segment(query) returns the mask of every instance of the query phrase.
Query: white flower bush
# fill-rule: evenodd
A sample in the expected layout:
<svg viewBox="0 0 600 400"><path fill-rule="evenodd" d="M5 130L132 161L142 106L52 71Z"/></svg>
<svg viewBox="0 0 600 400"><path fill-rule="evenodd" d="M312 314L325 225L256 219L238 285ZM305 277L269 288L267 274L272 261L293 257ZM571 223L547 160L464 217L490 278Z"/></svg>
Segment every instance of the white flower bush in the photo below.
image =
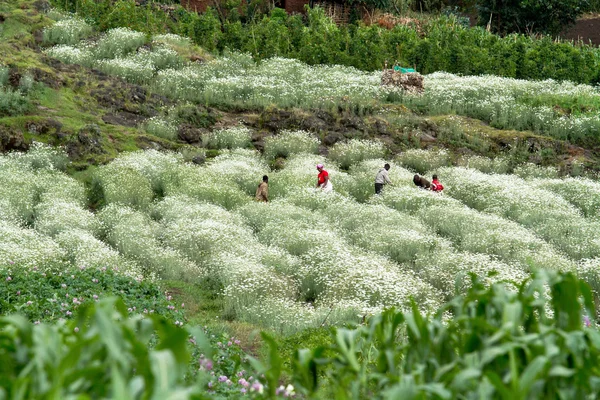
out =
<svg viewBox="0 0 600 400"><path fill-rule="evenodd" d="M165 34L160 34L152 36L152 43L155 44L168 45L172 46L185 47L191 46L191 40L190 38L170 33Z"/></svg>
<svg viewBox="0 0 600 400"><path fill-rule="evenodd" d="M562 115L546 105L533 106L526 103L533 97L550 96L588 100L593 103L598 101L600 93L594 86L549 80L541 81L531 81L493 76L460 76L442 72L436 72L425 77L425 93L421 96L405 95L402 101L409 105L413 104L423 106L431 113L444 115L449 114L460 114L489 122L495 127L506 129L529 130L540 131L557 138L570 140L583 138L587 135L596 133L600 127L600 118L597 114L569 115Z"/></svg>
<svg viewBox="0 0 600 400"><path fill-rule="evenodd" d="M164 139L171 140L175 140L178 134L177 130L177 126L170 121L160 117L152 117L142 122L141 128L151 135L159 137Z"/></svg>
<svg viewBox="0 0 600 400"><path fill-rule="evenodd" d="M119 27L111 29L102 37L97 42L94 47L94 55L96 59L109 59L123 57L133 52L146 43L146 34L132 30L128 28Z"/></svg>
<svg viewBox="0 0 600 400"><path fill-rule="evenodd" d="M35 208L35 220L34 225L36 230L48 236L54 236L63 231L73 229L78 229L94 235L98 234L100 228L99 223L91 212L82 208L79 204L59 199L48 200L39 204Z"/></svg>
<svg viewBox="0 0 600 400"><path fill-rule="evenodd" d="M90 48L84 47L77 47L69 45L56 45L45 50L45 53L50 57L57 59L66 64L77 64L90 67L94 62L94 55Z"/></svg>
<svg viewBox="0 0 600 400"><path fill-rule="evenodd" d="M309 132L301 130L295 131L283 130L276 135L268 137L264 139L264 156L268 159L272 160L278 157L284 157L286 158L293 154L306 153L316 153L321 141Z"/></svg>
<svg viewBox="0 0 600 400"><path fill-rule="evenodd" d="M16 265L20 267L64 266L64 261L66 254L55 241L50 238L31 229L20 227L5 221L0 221L0 259L4 265Z"/></svg>
<svg viewBox="0 0 600 400"><path fill-rule="evenodd" d="M530 163L525 163L514 168L513 173L514 174L524 179L539 178L557 178L559 174L558 168L551 166L545 167Z"/></svg>
<svg viewBox="0 0 600 400"><path fill-rule="evenodd" d="M473 170L462 168L444 168L438 172L447 185L446 192L453 197L478 210L487 212L511 219L531 229L544 239L575 259L592 258L600 255L600 242L594 231L600 229L600 223L584 219L579 210L564 198L547 190L533 187L529 182L513 175L489 175Z"/></svg>
<svg viewBox="0 0 600 400"><path fill-rule="evenodd" d="M510 171L510 163L507 157L501 157L490 158L474 155L470 156L461 157L458 161L458 165L464 167L478 170L485 173L505 174Z"/></svg>
<svg viewBox="0 0 600 400"><path fill-rule="evenodd" d="M249 146L251 142L251 130L243 126L229 127L231 128L219 129L211 132L206 139L206 145L208 148L219 149L229 149L244 148Z"/></svg>
<svg viewBox="0 0 600 400"><path fill-rule="evenodd" d="M45 28L43 31L43 40L44 44L56 44L73 45L90 36L93 32L93 28L82 19L74 16L70 16L67 18L61 19L49 27Z"/></svg>
<svg viewBox="0 0 600 400"><path fill-rule="evenodd" d="M332 160L340 164L341 167L346 169L355 164L365 160L382 158L385 153L385 149L383 143L377 141L356 139L352 139L346 142L338 142L330 149L328 157Z"/></svg>
<svg viewBox="0 0 600 400"><path fill-rule="evenodd" d="M584 178L567 178L563 179L542 179L533 181L533 185L538 188L548 190L559 195L575 206L580 209L583 214L587 217L596 217L600 215L600 183L595 180Z"/></svg>
<svg viewBox="0 0 600 400"><path fill-rule="evenodd" d="M396 161L404 167L415 171L421 174L424 174L428 172L435 173L438 168L450 165L450 161L448 152L445 149L437 150L408 149L397 156Z"/></svg>

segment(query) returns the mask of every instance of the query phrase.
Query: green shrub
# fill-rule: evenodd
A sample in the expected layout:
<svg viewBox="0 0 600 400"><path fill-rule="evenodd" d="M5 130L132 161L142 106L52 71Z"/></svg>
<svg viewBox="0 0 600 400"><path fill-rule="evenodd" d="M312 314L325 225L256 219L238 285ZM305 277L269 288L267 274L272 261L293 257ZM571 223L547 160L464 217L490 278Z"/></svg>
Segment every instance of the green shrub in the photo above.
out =
<svg viewBox="0 0 600 400"><path fill-rule="evenodd" d="M4 86L8 82L10 69L8 67L0 65L0 88Z"/></svg>
<svg viewBox="0 0 600 400"><path fill-rule="evenodd" d="M32 105L29 98L19 91L14 91L7 89L0 88L0 117L5 116L20 115L25 114L32 109Z"/></svg>
<svg viewBox="0 0 600 400"><path fill-rule="evenodd" d="M389 310L371 319L366 326L355 329L337 329L328 346L297 350L294 357L294 381L300 393L315 394L323 385L333 391L332 398L388 398L417 399L430 397L451 399L461 397L509 398L516 395L525 398L552 399L559 391L569 398L584 398L598 391L597 371L600 358L599 333L592 323L594 305L589 286L572 276L540 273L533 280L518 287L516 291L507 285L497 284L487 288L476 279L465 296L457 297L431 317L423 316L415 304L412 311L400 312ZM322 357L326 347L332 356ZM574 340L579 346L571 346Z"/></svg>

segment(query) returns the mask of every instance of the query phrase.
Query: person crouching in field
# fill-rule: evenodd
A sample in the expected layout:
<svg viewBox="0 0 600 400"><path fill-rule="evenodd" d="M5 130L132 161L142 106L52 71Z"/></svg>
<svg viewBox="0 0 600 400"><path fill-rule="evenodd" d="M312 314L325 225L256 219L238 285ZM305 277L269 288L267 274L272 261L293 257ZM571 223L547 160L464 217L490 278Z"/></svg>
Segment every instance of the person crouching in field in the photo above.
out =
<svg viewBox="0 0 600 400"><path fill-rule="evenodd" d="M415 174L413 178L413 181L415 185L419 187L427 190L431 190L431 183L423 177L422 177L417 174Z"/></svg>
<svg viewBox="0 0 600 400"><path fill-rule="evenodd" d="M433 175L431 185L431 190L437 192L442 192L444 189L443 185L439 182L437 175Z"/></svg>
<svg viewBox="0 0 600 400"><path fill-rule="evenodd" d="M382 191L385 184L392 184L391 180L389 178L388 172L390 168L390 165L386 163L383 168L380 169L376 175L375 180L375 194L381 194Z"/></svg>
<svg viewBox="0 0 600 400"><path fill-rule="evenodd" d="M316 168L319 172L318 177L318 181L316 187L316 188L320 188L324 193L327 193L332 192L333 188L331 183L329 179L329 175L327 171L324 169L324 165L322 164L317 164Z"/></svg>
<svg viewBox="0 0 600 400"><path fill-rule="evenodd" d="M255 197L257 201L266 202L268 202L268 176L264 175L262 179L262 181L258 186Z"/></svg>

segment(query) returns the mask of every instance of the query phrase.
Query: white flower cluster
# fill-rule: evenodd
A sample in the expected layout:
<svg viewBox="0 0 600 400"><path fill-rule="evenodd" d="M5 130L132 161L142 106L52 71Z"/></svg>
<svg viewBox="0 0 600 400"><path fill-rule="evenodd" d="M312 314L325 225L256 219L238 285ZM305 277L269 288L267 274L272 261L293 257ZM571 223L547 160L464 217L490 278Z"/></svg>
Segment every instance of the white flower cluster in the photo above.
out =
<svg viewBox="0 0 600 400"><path fill-rule="evenodd" d="M93 48L95 59L109 59L123 57L130 53L131 53L146 43L146 34L129 29L129 28L120 27L111 29L102 37L98 41Z"/></svg>
<svg viewBox="0 0 600 400"><path fill-rule="evenodd" d="M165 34L160 34L152 36L152 43L155 44L172 46L183 47L188 47L192 44L190 38L170 33Z"/></svg>
<svg viewBox="0 0 600 400"><path fill-rule="evenodd" d="M92 66L94 60L94 56L91 50L85 47L76 47L69 45L56 45L45 50L45 53L49 56L57 59L64 63L71 64L77 64L85 66Z"/></svg>
<svg viewBox="0 0 600 400"><path fill-rule="evenodd" d="M249 146L251 142L251 138L252 134L251 130L244 126L238 126L215 130L210 133L206 139L206 145L208 148L219 149L229 149L244 148Z"/></svg>
<svg viewBox="0 0 600 400"><path fill-rule="evenodd" d="M370 140L352 139L346 142L338 142L330 149L328 157L332 160L340 164L341 167L346 169L353 165L365 160L382 158L385 153L385 148L382 142Z"/></svg>
<svg viewBox="0 0 600 400"><path fill-rule="evenodd" d="M316 153L321 141L309 132L301 130L296 131L282 130L276 135L265 138L264 143L264 156L270 160L280 157L287 157L293 154L304 153Z"/></svg>
<svg viewBox="0 0 600 400"><path fill-rule="evenodd" d="M449 153L445 149L435 150L409 149L399 154L396 161L403 166L425 175L426 172L435 172L436 169L445 166L450 165Z"/></svg>
<svg viewBox="0 0 600 400"><path fill-rule="evenodd" d="M213 104L242 104L254 106L267 106L274 104L284 107L332 108L338 106L347 106L355 104L372 105L375 99L383 98L387 93L380 84L380 72L366 73L349 67L333 66L309 66L296 60L280 58L272 58L256 64L248 57L237 54L230 54L201 65L194 65L181 69L167 69L159 72L155 83L156 91L182 100L201 101Z"/></svg>
<svg viewBox="0 0 600 400"><path fill-rule="evenodd" d="M46 44L52 44L74 45L90 36L93 32L93 28L82 19L74 16L70 16L60 20L43 30L43 42Z"/></svg>
<svg viewBox="0 0 600 400"><path fill-rule="evenodd" d="M436 114L460 114L490 122L494 127L510 129L539 131L561 139L571 139L582 138L590 134L596 134L600 129L600 117L595 113L577 116L558 113L549 105L535 105L535 99L544 99L544 97L574 99L574 103L584 103L588 101L593 104L597 104L600 97L600 91L593 86L548 80L544 81L531 81L493 76L461 76L440 72L428 75L425 79L425 94L421 96L404 96L404 103L425 106L429 112Z"/></svg>
<svg viewBox="0 0 600 400"><path fill-rule="evenodd" d="M143 122L142 127L146 132L150 134L164 139L173 140L177 139L177 126L170 121L160 117L151 117Z"/></svg>
<svg viewBox="0 0 600 400"><path fill-rule="evenodd" d="M446 192L470 207L513 220L532 230L541 237L575 259L588 258L600 256L600 241L596 233L600 228L600 223L585 219L579 210L562 197L547 190L536 187L529 182L514 175L489 175L473 170L462 168L443 168L439 172L448 185Z"/></svg>

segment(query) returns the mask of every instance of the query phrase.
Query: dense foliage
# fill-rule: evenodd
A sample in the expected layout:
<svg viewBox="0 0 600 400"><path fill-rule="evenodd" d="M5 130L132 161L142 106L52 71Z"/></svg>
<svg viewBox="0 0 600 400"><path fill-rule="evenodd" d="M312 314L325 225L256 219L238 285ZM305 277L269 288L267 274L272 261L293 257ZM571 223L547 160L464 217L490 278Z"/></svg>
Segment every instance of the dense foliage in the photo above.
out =
<svg viewBox="0 0 600 400"><path fill-rule="evenodd" d="M106 299L94 306L84 307L73 322L35 325L18 315L0 317L0 351L3 355L0 376L3 383L0 394L4 398L77 398L82 395L96 397L157 399L162 398L203 399L223 397L282 398L298 393L309 398L359 399L363 398L388 399L520 398L555 399L558 392L562 398L585 398L599 391L600 336L593 322L594 305L589 287L570 274L549 274L540 272L531 280L515 288L512 284L498 283L488 287L473 276L471 288L464 295L456 297L432 316L423 315L414 304L411 311L399 312L392 309L370 318L365 324L354 329L338 328L324 346L296 350L291 369L287 369L274 340L264 333L263 339L271 349L263 361L249 358L248 372L239 368L245 362L240 352L222 350L232 344L211 341L201 329L175 326L159 315L127 317L125 306L118 300ZM191 357L195 357L193 371L187 367Z"/></svg>
<svg viewBox="0 0 600 400"><path fill-rule="evenodd" d="M514 32L527 33L545 33L556 35L571 25L575 23L576 19L586 11L588 4L588 0L535 0L531 1L509 0L478 0L477 5L480 25L485 25L489 23L496 33L505 34Z"/></svg>
<svg viewBox="0 0 600 400"><path fill-rule="evenodd" d="M207 335L203 329L177 326L173 321L158 314L147 315L139 314L131 316L121 300L113 297L104 299L93 305L83 305L72 322L58 321L52 324L27 321L22 315L0 316L0 352L3 362L0 366L0 398L38 399L43 398L73 399L78 398L151 399L179 398L184 399L212 399L221 394L231 394L234 398L245 392L264 392L264 385L241 369L245 358L238 345L230 342L225 345L215 337Z"/></svg>
<svg viewBox="0 0 600 400"><path fill-rule="evenodd" d="M167 31L189 37L197 44L210 51L222 51L227 48L251 53L257 60L277 56L296 58L309 64L341 64L369 71L381 69L386 61L391 64L396 61L407 66L414 66L424 74L442 70L462 74L489 74L527 79L556 79L587 83L598 82L597 49L590 46L554 41L549 36L539 39L517 34L501 37L479 28L467 28L452 16L433 19L418 26L398 25L390 30L374 25L336 25L318 8L308 10L305 17L298 15L290 16L276 8L269 14L243 20L234 8L226 18L211 9L200 15L177 8L168 14L150 4L137 8L132 0L120 0L112 6L112 0L95 1L81 0L74 3L56 1L55 5L77 11L101 30L124 26L150 33L162 33Z"/></svg>

